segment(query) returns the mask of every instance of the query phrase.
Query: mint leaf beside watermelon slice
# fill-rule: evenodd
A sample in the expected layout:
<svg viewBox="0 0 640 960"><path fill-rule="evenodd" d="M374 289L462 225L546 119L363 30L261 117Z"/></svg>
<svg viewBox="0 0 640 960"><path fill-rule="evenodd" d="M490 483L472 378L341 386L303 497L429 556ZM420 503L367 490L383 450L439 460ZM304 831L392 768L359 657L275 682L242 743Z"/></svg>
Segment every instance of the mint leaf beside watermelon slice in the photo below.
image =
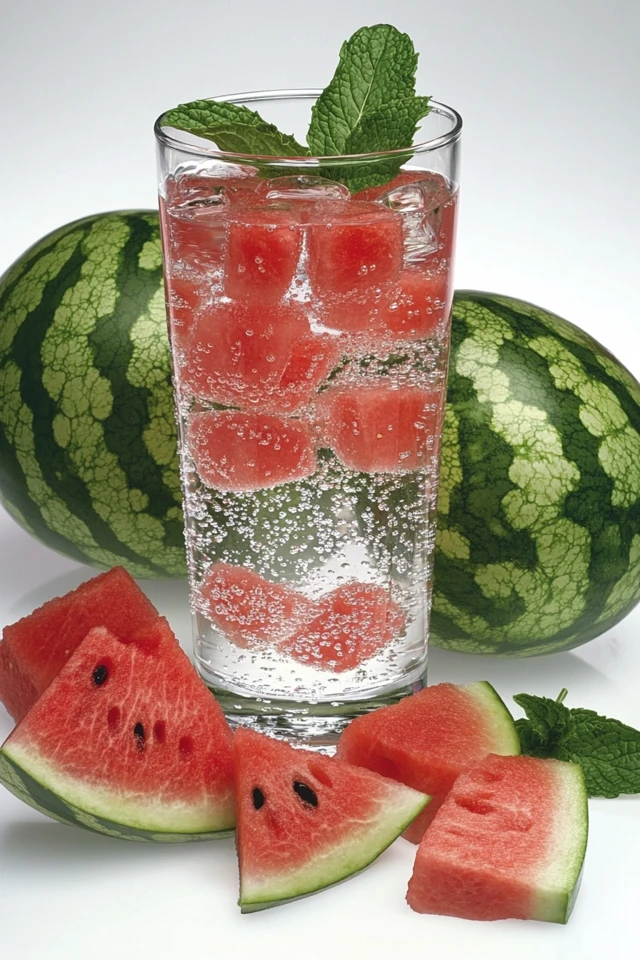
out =
<svg viewBox="0 0 640 960"><path fill-rule="evenodd" d="M581 708L567 708L562 701L567 690L563 690L558 700L524 694L514 696L515 702L525 710L528 719L517 719L516 725L523 753L540 758L552 758L581 764L589 796L614 798L622 794L640 793L640 731L618 721L598 715L595 711Z"/></svg>

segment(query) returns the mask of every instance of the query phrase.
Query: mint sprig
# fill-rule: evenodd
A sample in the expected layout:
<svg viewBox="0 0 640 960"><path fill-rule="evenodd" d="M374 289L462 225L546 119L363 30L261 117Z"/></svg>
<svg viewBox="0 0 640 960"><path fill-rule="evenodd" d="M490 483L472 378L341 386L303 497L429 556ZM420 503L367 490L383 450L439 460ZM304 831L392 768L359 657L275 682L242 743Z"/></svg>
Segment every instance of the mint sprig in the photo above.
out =
<svg viewBox="0 0 640 960"><path fill-rule="evenodd" d="M220 150L254 156L332 156L402 150L399 156L365 164L355 163L322 166L315 171L325 177L345 183L353 191L381 185L391 180L412 154L411 146L419 122L430 111L429 98L415 95L415 78L418 56L409 37L387 23L362 28L343 44L336 73L313 107L307 147L263 120L258 113L244 106L220 101L200 100L180 105L163 116L161 123L213 141ZM258 171L265 176L271 175L267 165Z"/></svg>
<svg viewBox="0 0 640 960"><path fill-rule="evenodd" d="M563 703L568 691L563 688L557 700L524 694L514 696L515 702L524 709L527 717L515 721L523 754L545 759L550 758L579 763L582 767L589 796L614 798L622 794L640 793L640 732L614 719L604 717L591 710L580 708L567 708Z"/></svg>
<svg viewBox="0 0 640 960"><path fill-rule="evenodd" d="M332 79L314 105L307 139L312 153L318 156L336 155L406 147L411 144L417 121L428 112L428 98L415 98L415 79L418 57L410 38L390 25L381 24L359 29L341 48L338 66ZM391 104L416 100L420 103L413 112L413 129L408 140L400 124L396 130L387 122L387 130L394 134L384 147L370 137L376 130L376 117L382 110L387 113Z"/></svg>
<svg viewBox="0 0 640 960"><path fill-rule="evenodd" d="M164 114L162 120L163 126L170 126L215 142L216 146L222 151L260 156L304 156L309 154L308 149L298 143L293 136L283 133L274 125L263 120L258 113L242 105L219 101L200 100L180 105Z"/></svg>

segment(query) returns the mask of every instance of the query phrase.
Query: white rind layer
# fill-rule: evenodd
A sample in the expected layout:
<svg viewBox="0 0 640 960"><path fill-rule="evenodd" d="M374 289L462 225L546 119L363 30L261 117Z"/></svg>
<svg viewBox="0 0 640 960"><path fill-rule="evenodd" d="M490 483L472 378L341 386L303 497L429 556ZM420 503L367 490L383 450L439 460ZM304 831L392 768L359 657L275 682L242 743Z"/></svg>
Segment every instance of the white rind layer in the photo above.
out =
<svg viewBox="0 0 640 960"><path fill-rule="evenodd" d="M79 780L66 774L44 757L32 746L26 747L15 741L9 741L2 749L4 754L44 787L65 801L95 816L144 831L177 833L190 833L213 832L232 829L234 825L233 805L231 795L225 803L214 804L210 797L203 797L201 802L164 800L160 797L114 790L102 785Z"/></svg>
<svg viewBox="0 0 640 960"><path fill-rule="evenodd" d="M349 837L342 843L326 848L311 857L297 868L286 872L242 878L240 904L244 908L257 909L270 906L277 902L300 897L336 883L363 869L375 859L394 841L425 807L430 800L428 796L405 786L390 784L386 794L378 798L380 808L376 818L363 824L363 828Z"/></svg>

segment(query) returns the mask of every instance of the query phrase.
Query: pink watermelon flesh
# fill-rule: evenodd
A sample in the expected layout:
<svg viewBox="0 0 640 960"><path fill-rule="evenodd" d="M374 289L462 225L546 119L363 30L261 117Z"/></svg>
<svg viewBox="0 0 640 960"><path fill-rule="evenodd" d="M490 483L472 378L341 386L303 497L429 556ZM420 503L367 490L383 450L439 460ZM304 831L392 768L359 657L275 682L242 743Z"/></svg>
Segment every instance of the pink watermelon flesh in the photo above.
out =
<svg viewBox="0 0 640 960"><path fill-rule="evenodd" d="M232 298L257 298L257 302L282 298L294 279L302 248L303 233L299 209L295 204L283 204L264 201L256 204L241 203L237 205L229 212L226 225L227 235L224 262L224 287L226 295Z"/></svg>
<svg viewBox="0 0 640 960"><path fill-rule="evenodd" d="M274 644L290 633L300 621L308 617L312 604L302 595L289 587L268 581L251 570L219 562L210 568L200 589L204 613L232 642L241 647L247 647L256 641Z"/></svg>
<svg viewBox="0 0 640 960"><path fill-rule="evenodd" d="M236 812L236 840L240 872L240 905L243 912L257 910L312 893L348 877L372 862L400 833L427 801L423 795L366 771L307 750L301 750L240 727L234 737Z"/></svg>
<svg viewBox="0 0 640 960"><path fill-rule="evenodd" d="M290 420L268 414L240 413L231 411L194 413L190 419L188 434L188 447L203 484L225 491L241 492L268 488L310 476L316 469L315 451L310 428L304 421Z"/></svg>
<svg viewBox="0 0 640 960"><path fill-rule="evenodd" d="M20 720L58 673L70 655L93 627L104 626L125 641L133 634L153 623L157 616L157 611L124 568L116 567L87 581L66 595L48 601L28 616L4 628L0 648L0 699L16 721Z"/></svg>
<svg viewBox="0 0 640 960"><path fill-rule="evenodd" d="M308 216L308 271L311 285L317 295L327 296L365 290L398 278L402 265L403 254L402 221L399 215L379 205L352 201L328 201L316 203Z"/></svg>
<svg viewBox="0 0 640 960"><path fill-rule="evenodd" d="M383 380L357 386L340 386L327 391L319 397L317 415L324 442L349 469L365 472L405 472L428 467L430 459L436 452L436 443L443 411L443 388L395 387Z"/></svg>
<svg viewBox="0 0 640 960"><path fill-rule="evenodd" d="M493 688L485 681L462 686L444 683L429 687L389 707L384 707L352 721L342 734L338 746L338 755L346 761L398 780L431 796L431 803L405 833L406 839L417 844L460 773L490 753L519 754L519 742L511 716Z"/></svg>
<svg viewBox="0 0 640 960"><path fill-rule="evenodd" d="M425 338L433 335L448 312L448 281L445 272L432 275L416 268L403 271L396 282L380 287L373 287L369 291L352 293L325 300L323 321L329 328L352 333L368 333L378 337L389 337L412 340Z"/></svg>
<svg viewBox="0 0 640 960"><path fill-rule="evenodd" d="M186 347L193 329L196 313L201 304L202 294L201 284L189 277L166 275L167 301L172 341L182 350Z"/></svg>
<svg viewBox="0 0 640 960"><path fill-rule="evenodd" d="M481 920L512 918L567 922L576 896L587 839L587 799L580 765L521 756L505 757L491 755L459 777L428 830L418 850L406 900L418 912Z"/></svg>
<svg viewBox="0 0 640 960"><path fill-rule="evenodd" d="M93 628L5 743L1 753L58 797L92 816L135 828L188 834L229 829L234 823L232 784L232 736L219 706L200 679L164 619L160 618L123 641L103 627Z"/></svg>
<svg viewBox="0 0 640 960"><path fill-rule="evenodd" d="M310 609L311 617L294 633L289 636L282 647L289 655L303 663L338 673L357 667L360 663L373 656L388 643L402 635L404 631L404 617L401 610L384 587L374 584L353 582L343 585L322 598Z"/></svg>
<svg viewBox="0 0 640 960"><path fill-rule="evenodd" d="M249 168L238 167L227 170L219 168L219 175L189 174L168 181L166 187L167 199L160 198L160 210L166 259L171 265L177 262L194 269L207 269L222 264L225 230L224 216L229 207L254 192L258 182L257 173Z"/></svg>
<svg viewBox="0 0 640 960"><path fill-rule="evenodd" d="M219 303L201 312L193 327L181 373L182 382L197 396L223 404L269 412L292 413L310 401L319 385L337 360L339 352L335 337L312 334L304 309L297 303L263 304L258 298L241 303Z"/></svg>

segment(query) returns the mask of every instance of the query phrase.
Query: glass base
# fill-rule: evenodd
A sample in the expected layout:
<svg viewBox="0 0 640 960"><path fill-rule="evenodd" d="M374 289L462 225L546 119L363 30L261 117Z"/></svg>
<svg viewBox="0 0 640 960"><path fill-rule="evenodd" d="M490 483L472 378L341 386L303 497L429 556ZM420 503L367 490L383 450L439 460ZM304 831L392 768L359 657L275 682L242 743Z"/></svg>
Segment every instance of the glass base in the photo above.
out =
<svg viewBox="0 0 640 960"><path fill-rule="evenodd" d="M232 729L242 726L288 741L293 745L311 749L330 755L335 753L337 742L344 728L355 718L382 707L391 705L403 698L419 691L426 685L426 664L404 679L399 685L387 688L372 695L367 691L366 699L350 700L335 700L314 703L262 698L244 695L220 686L218 678L209 673L201 663L196 665L203 680L218 701Z"/></svg>

